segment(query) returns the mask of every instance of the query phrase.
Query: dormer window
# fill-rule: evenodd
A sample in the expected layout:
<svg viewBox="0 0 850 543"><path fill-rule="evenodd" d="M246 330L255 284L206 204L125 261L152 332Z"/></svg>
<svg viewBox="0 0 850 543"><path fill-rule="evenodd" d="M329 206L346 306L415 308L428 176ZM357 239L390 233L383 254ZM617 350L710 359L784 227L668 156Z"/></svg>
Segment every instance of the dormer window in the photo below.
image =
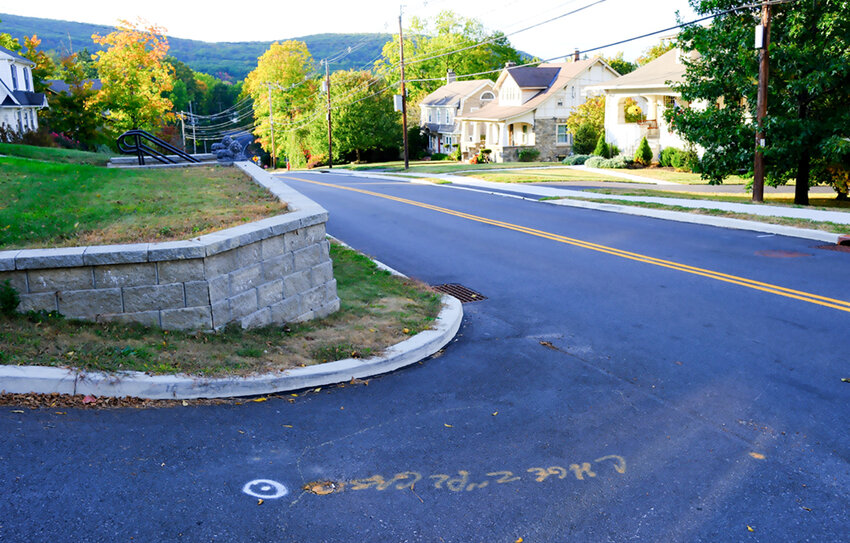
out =
<svg viewBox="0 0 850 543"><path fill-rule="evenodd" d="M480 100L485 103L489 102L495 99L495 96L493 92L487 91L481 94Z"/></svg>
<svg viewBox="0 0 850 543"><path fill-rule="evenodd" d="M19 90L18 87L18 80L17 67L15 64L11 64L11 68L12 84L13 90Z"/></svg>
<svg viewBox="0 0 850 543"><path fill-rule="evenodd" d="M437 124L442 124L442 112L441 110L437 110Z"/></svg>

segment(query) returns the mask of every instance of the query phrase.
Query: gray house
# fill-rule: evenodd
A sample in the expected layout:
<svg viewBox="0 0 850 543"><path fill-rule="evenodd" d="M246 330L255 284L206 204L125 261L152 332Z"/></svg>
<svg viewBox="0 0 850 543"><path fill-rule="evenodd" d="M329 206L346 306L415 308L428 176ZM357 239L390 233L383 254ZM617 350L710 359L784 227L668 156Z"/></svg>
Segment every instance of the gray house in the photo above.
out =
<svg viewBox="0 0 850 543"><path fill-rule="evenodd" d="M424 98L420 104L420 127L428 141L428 152L433 153L442 153L449 154L458 148L460 141L460 133L459 124L456 119L463 114L475 112L494 100L495 96L493 89L494 83L490 80L479 80L457 81L454 72L449 70L447 74L447 83Z"/></svg>

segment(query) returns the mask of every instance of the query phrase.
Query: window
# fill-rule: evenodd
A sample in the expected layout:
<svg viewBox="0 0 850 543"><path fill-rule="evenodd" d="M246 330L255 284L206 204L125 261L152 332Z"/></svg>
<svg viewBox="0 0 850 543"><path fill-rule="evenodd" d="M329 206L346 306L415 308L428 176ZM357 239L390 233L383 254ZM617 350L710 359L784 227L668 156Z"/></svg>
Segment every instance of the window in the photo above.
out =
<svg viewBox="0 0 850 543"><path fill-rule="evenodd" d="M556 142L559 144L571 144L571 136L567 129L567 124L557 124L556 127Z"/></svg>
<svg viewBox="0 0 850 543"><path fill-rule="evenodd" d="M664 96L664 107L667 109L673 109L678 108L678 105L675 98L671 96Z"/></svg>
<svg viewBox="0 0 850 543"><path fill-rule="evenodd" d="M432 121L432 111L429 109L427 114L428 122L431 123Z"/></svg>
<svg viewBox="0 0 850 543"><path fill-rule="evenodd" d="M18 85L17 66L13 64L11 66L12 84L13 90L19 90Z"/></svg>
<svg viewBox="0 0 850 543"><path fill-rule="evenodd" d="M21 70L23 71L24 79L24 90L33 90L30 86L29 77L29 71L26 67Z"/></svg>
<svg viewBox="0 0 850 543"><path fill-rule="evenodd" d="M576 97L576 93L575 86L571 86L571 95L573 99Z"/></svg>
<svg viewBox="0 0 850 543"><path fill-rule="evenodd" d="M441 124L442 116L442 112L441 110L437 110L437 124Z"/></svg>
<svg viewBox="0 0 850 543"><path fill-rule="evenodd" d="M491 101L495 99L495 95L491 92L487 91L481 94L480 100L483 102L487 102Z"/></svg>

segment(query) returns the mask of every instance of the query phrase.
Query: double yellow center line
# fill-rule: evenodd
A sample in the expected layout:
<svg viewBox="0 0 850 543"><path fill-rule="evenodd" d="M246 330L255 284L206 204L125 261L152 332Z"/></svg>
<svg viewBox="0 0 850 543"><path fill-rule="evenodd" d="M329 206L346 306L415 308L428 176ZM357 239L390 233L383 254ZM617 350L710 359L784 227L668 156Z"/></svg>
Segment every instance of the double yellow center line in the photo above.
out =
<svg viewBox="0 0 850 543"><path fill-rule="evenodd" d="M850 313L850 302L796 290L732 275L639 254L531 228L462 212L438 206L361 189L293 177L286 178L327 187L355 192L418 207L477 222L511 230L606 254L704 277L810 303Z"/></svg>

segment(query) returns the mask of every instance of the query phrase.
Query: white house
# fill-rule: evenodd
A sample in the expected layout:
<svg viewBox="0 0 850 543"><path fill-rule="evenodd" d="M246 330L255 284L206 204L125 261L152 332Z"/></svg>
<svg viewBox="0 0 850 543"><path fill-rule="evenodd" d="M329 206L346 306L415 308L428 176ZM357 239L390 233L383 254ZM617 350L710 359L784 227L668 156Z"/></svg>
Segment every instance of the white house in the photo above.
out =
<svg viewBox="0 0 850 543"><path fill-rule="evenodd" d="M603 92L606 98L605 113L605 132L607 141L616 145L627 155L633 155L643 137L646 137L656 159L661 149L668 147L685 148L686 144L664 119L664 111L669 108L689 107L681 99L680 94L671 89L671 83L682 83L686 68L682 61L682 52L678 49L672 49L656 59L630 73L601 85L591 88L588 92ZM632 100L642 109L644 120L628 122L625 109Z"/></svg>
<svg viewBox="0 0 850 543"><path fill-rule="evenodd" d="M447 83L424 98L420 104L420 126L428 141L428 152L433 153L443 153L448 154L454 151L459 144L460 136L460 129L457 120L458 116L476 111L496 99L493 90L494 83L490 80L475 80L457 81L453 71L449 70L447 74Z"/></svg>
<svg viewBox="0 0 850 543"><path fill-rule="evenodd" d="M47 106L47 101L44 94L34 92L32 74L33 62L5 48L0 47L0 124L19 134L38 129L37 110Z"/></svg>
<svg viewBox="0 0 850 543"><path fill-rule="evenodd" d="M555 161L571 153L572 137L565 123L574 108L585 102L587 86L602 84L620 75L600 58L561 63L544 63L534 67L517 67L510 62L503 69L493 89L497 99L479 110L464 114L459 118L462 132L461 150L463 159L472 157L484 148L492 150L491 159L497 162L515 161L523 148L536 148L540 153L538 161Z"/></svg>

